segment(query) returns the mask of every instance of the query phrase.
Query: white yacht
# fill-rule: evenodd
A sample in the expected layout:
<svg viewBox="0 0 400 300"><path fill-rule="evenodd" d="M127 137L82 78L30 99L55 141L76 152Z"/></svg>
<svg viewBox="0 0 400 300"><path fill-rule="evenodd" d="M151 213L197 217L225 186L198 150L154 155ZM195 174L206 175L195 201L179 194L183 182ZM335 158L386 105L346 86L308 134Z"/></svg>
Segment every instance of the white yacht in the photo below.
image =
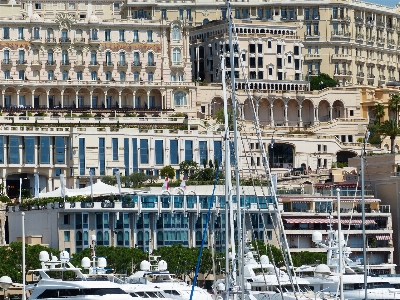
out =
<svg viewBox="0 0 400 300"><path fill-rule="evenodd" d="M341 271L339 267L339 236L337 231L333 231L331 225L331 229L328 234L328 238L323 241L321 232L314 232L312 239L319 246L327 249L327 265L322 264L315 266L302 266L296 269L296 272L305 279L310 282L310 287L315 291L322 291L328 293L339 294L340 277L342 277L343 283L343 291L345 299L354 299L356 300L365 298L364 279L363 269L360 261L353 261L350 257L351 251L350 247L342 247L343 267ZM400 277L376 276L367 275L367 287L368 299L400 299ZM345 245L344 237L341 234L341 244Z"/></svg>
<svg viewBox="0 0 400 300"><path fill-rule="evenodd" d="M41 264L41 268L29 271L32 275L33 281L26 286L26 290L30 292L29 300L44 299L50 299L55 300L60 299L67 299L84 300L88 299L95 300L105 299L122 300L128 300L134 298L123 290L120 285L106 280L104 281L89 280L82 274L81 269L73 266L69 261L69 254L65 251L61 252L59 261L55 256L50 257L47 251L41 251L39 257ZM70 280L61 279L66 276L65 272L72 272L75 276ZM57 274L62 278L54 278L50 277L49 273L53 274ZM142 299L140 296L135 299Z"/></svg>

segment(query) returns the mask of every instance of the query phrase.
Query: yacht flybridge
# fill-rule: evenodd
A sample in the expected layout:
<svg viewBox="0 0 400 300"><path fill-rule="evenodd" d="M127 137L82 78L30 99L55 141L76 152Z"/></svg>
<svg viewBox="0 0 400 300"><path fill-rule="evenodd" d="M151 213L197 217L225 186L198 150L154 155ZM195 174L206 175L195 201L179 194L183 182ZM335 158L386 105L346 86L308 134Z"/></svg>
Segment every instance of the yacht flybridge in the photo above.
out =
<svg viewBox="0 0 400 300"><path fill-rule="evenodd" d="M50 299L55 300L60 299L68 299L83 300L87 299L96 300L101 299L128 300L134 298L130 295L121 289L121 286L115 283L107 281L96 281L88 280L86 276L82 273L80 268L74 267L69 261L69 253L62 250L59 261L56 256L49 256L48 252L42 251L39 256L41 263L41 268L29 271L31 273L38 273L39 277L33 276L37 281L26 286L26 290L31 292L29 300L44 299ZM49 272L58 274L62 278L67 275L66 272L71 272L75 275L71 280L54 278L50 277ZM137 299L141 299L139 296Z"/></svg>

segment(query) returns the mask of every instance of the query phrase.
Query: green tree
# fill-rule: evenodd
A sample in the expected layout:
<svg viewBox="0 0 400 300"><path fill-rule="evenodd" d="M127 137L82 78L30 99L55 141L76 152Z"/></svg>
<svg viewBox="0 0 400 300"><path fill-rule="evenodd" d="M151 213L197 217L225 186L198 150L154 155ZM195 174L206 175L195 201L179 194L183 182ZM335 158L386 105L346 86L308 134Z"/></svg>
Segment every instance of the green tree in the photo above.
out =
<svg viewBox="0 0 400 300"><path fill-rule="evenodd" d="M394 120L386 120L386 121L382 123L379 127L378 132L385 137L389 136L391 141L391 153L394 153L395 140L396 136L400 134L400 129L396 121Z"/></svg>
<svg viewBox="0 0 400 300"><path fill-rule="evenodd" d="M108 176L103 176L101 179L102 182L113 186L117 184L117 180L115 176L110 176L106 175Z"/></svg>
<svg viewBox="0 0 400 300"><path fill-rule="evenodd" d="M190 177L190 179L201 181L212 181L216 178L215 174L215 170L212 168L204 168L197 171L197 172Z"/></svg>
<svg viewBox="0 0 400 300"><path fill-rule="evenodd" d="M260 256L263 255L267 255L271 262L271 263L274 261L277 267L281 267L285 265L283 255L280 249L273 245L268 245L268 248L267 246L264 242L260 240L255 240L257 241L252 241L252 245L254 249L259 251ZM271 260L273 256L274 260ZM271 257L271 253L272 251L272 255Z"/></svg>
<svg viewBox="0 0 400 300"><path fill-rule="evenodd" d="M317 76L313 76L309 78L310 84L310 89L313 90L320 90L327 87L333 87L337 86L338 82L334 79L329 76L330 75L323 73L321 73Z"/></svg>
<svg viewBox="0 0 400 300"><path fill-rule="evenodd" d="M379 103L378 105L377 103L373 109L373 113L374 113L376 119L377 119L379 125L381 122L381 117L382 119L385 115L384 105L383 105Z"/></svg>
<svg viewBox="0 0 400 300"><path fill-rule="evenodd" d="M219 109L221 110L217 111L215 115L216 123L224 125L225 123L225 113L224 109ZM233 131L233 124L234 120L233 119L233 111L232 109L228 109L228 122L229 130L232 131Z"/></svg>
<svg viewBox="0 0 400 300"><path fill-rule="evenodd" d="M143 172L136 172L134 173L133 173L128 176L124 176L122 179L122 181L129 184L132 183L133 186L139 186L148 180L148 176Z"/></svg>
<svg viewBox="0 0 400 300"><path fill-rule="evenodd" d="M164 166L160 171L160 175L172 179L175 177L175 170L172 166L168 165L169 166Z"/></svg>
<svg viewBox="0 0 400 300"><path fill-rule="evenodd" d="M180 173L185 174L183 175L187 178L191 175L196 173L198 169L198 164L195 162L191 160L185 160L179 164L179 167Z"/></svg>
<svg viewBox="0 0 400 300"><path fill-rule="evenodd" d="M389 110L393 112L395 115L395 119L396 125L398 125L399 117L399 112L400 100L400 96L397 94L392 94L389 100Z"/></svg>

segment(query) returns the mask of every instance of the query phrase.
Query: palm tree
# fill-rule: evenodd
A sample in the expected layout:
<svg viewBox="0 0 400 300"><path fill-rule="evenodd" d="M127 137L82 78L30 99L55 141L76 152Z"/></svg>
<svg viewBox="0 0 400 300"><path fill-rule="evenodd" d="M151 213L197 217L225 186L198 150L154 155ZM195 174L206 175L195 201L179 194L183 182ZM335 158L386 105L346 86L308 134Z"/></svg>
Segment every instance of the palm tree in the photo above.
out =
<svg viewBox="0 0 400 300"><path fill-rule="evenodd" d="M396 121L394 120L385 120L380 126L378 130L379 130L379 134L383 135L384 137L389 136L391 141L391 153L394 153L395 140L396 136L400 134L400 129Z"/></svg>
<svg viewBox="0 0 400 300"><path fill-rule="evenodd" d="M395 113L395 118L396 124L398 124L399 118L398 119L399 115L400 97L400 95L396 94L392 94L389 100L389 109Z"/></svg>
<svg viewBox="0 0 400 300"><path fill-rule="evenodd" d="M384 105L382 104L376 104L374 108L373 107L373 112L375 116L375 120L376 119L378 120L378 124L380 124L381 117L382 119L385 115Z"/></svg>

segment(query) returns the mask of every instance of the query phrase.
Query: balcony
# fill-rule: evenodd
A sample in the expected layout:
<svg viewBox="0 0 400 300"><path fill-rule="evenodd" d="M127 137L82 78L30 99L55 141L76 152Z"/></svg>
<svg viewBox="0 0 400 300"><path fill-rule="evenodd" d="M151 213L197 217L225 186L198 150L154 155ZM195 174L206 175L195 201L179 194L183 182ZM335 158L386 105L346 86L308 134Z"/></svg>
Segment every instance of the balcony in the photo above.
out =
<svg viewBox="0 0 400 300"><path fill-rule="evenodd" d="M88 40L89 44L99 44L100 42L101 41L97 38L89 38Z"/></svg>
<svg viewBox="0 0 400 300"><path fill-rule="evenodd" d="M379 75L379 80L383 81L386 80L386 76L384 75Z"/></svg>
<svg viewBox="0 0 400 300"><path fill-rule="evenodd" d="M45 43L56 43L56 41L57 43L56 38L51 37L47 37L46 39L45 37Z"/></svg>
<svg viewBox="0 0 400 300"><path fill-rule="evenodd" d="M333 40L350 39L351 37L351 33L347 31L332 31L331 34L331 39Z"/></svg>
<svg viewBox="0 0 400 300"><path fill-rule="evenodd" d="M305 33L305 39L308 40L319 39L320 37L320 32L314 32L312 33Z"/></svg>
<svg viewBox="0 0 400 300"><path fill-rule="evenodd" d="M9 59L3 59L2 61L2 65L9 66L13 65L12 64L12 61Z"/></svg>
<svg viewBox="0 0 400 300"><path fill-rule="evenodd" d="M27 65L27 60L19 59L20 60L16 60L16 65L18 66Z"/></svg>
<svg viewBox="0 0 400 300"><path fill-rule="evenodd" d="M42 41L40 37L37 36L32 38L31 37L30 42L35 44L36 43L42 43Z"/></svg>
<svg viewBox="0 0 400 300"><path fill-rule="evenodd" d="M362 34L358 34L360 33L356 34L355 40L358 42L363 42L364 40L364 35Z"/></svg>
<svg viewBox="0 0 400 300"><path fill-rule="evenodd" d="M371 74L367 74L367 79L374 79L375 77L375 75L370 73Z"/></svg>
<svg viewBox="0 0 400 300"><path fill-rule="evenodd" d="M386 39L385 41L385 38L378 38L377 41L378 46L379 46L383 47L385 43Z"/></svg>
<svg viewBox="0 0 400 300"><path fill-rule="evenodd" d="M85 38L81 37L76 37L78 38L74 38L74 43L77 44L84 44L85 42Z"/></svg>
<svg viewBox="0 0 400 300"><path fill-rule="evenodd" d="M85 66L85 61L81 61L77 60L79 61L75 61L75 67L78 68L84 68Z"/></svg>
<svg viewBox="0 0 400 300"><path fill-rule="evenodd" d="M95 67L99 67L99 62L97 61L90 61L89 63L89 67L93 67L91 68Z"/></svg>
<svg viewBox="0 0 400 300"><path fill-rule="evenodd" d="M46 62L46 66L51 67L55 67L56 65L56 61L54 60L47 60Z"/></svg>
<svg viewBox="0 0 400 300"><path fill-rule="evenodd" d="M356 16L355 19L355 23L358 24L362 25L364 23L364 19L358 16Z"/></svg>
<svg viewBox="0 0 400 300"><path fill-rule="evenodd" d="M376 22L376 26L379 28L384 29L385 27L385 23L381 20L377 20Z"/></svg>
<svg viewBox="0 0 400 300"><path fill-rule="evenodd" d="M109 61L104 61L103 63L103 67L110 67L110 68L114 67L114 63Z"/></svg>
<svg viewBox="0 0 400 300"><path fill-rule="evenodd" d="M62 43L71 43L71 39L67 37L61 37L60 39L59 37L59 42Z"/></svg>
<svg viewBox="0 0 400 300"><path fill-rule="evenodd" d="M69 60L62 60L61 62L61 66L70 66L71 65Z"/></svg>
<svg viewBox="0 0 400 300"><path fill-rule="evenodd" d="M148 62L146 66L146 67L151 68L155 68L156 66L156 62Z"/></svg>
<svg viewBox="0 0 400 300"><path fill-rule="evenodd" d="M138 61L135 61L131 63L132 68L136 68L140 69L142 67L142 63Z"/></svg>
<svg viewBox="0 0 400 300"><path fill-rule="evenodd" d="M348 54L332 54L332 60L350 60L350 61L352 60L352 56Z"/></svg>
<svg viewBox="0 0 400 300"><path fill-rule="evenodd" d="M364 77L364 73L362 72L358 72L357 75L357 77Z"/></svg>
<svg viewBox="0 0 400 300"><path fill-rule="evenodd" d="M321 54L305 54L304 59L306 61L320 60L322 59L320 55Z"/></svg>
<svg viewBox="0 0 400 300"><path fill-rule="evenodd" d="M122 68L127 68L128 67L128 63L125 61L121 61L117 62L117 67Z"/></svg>
<svg viewBox="0 0 400 300"><path fill-rule="evenodd" d="M37 67L41 67L42 66L42 62L39 60L33 60L32 62L31 60L31 65L32 67L36 66Z"/></svg>
<svg viewBox="0 0 400 300"><path fill-rule="evenodd" d="M372 45L374 44L376 39L375 38L374 36L368 36L366 37L367 43L367 44Z"/></svg>

